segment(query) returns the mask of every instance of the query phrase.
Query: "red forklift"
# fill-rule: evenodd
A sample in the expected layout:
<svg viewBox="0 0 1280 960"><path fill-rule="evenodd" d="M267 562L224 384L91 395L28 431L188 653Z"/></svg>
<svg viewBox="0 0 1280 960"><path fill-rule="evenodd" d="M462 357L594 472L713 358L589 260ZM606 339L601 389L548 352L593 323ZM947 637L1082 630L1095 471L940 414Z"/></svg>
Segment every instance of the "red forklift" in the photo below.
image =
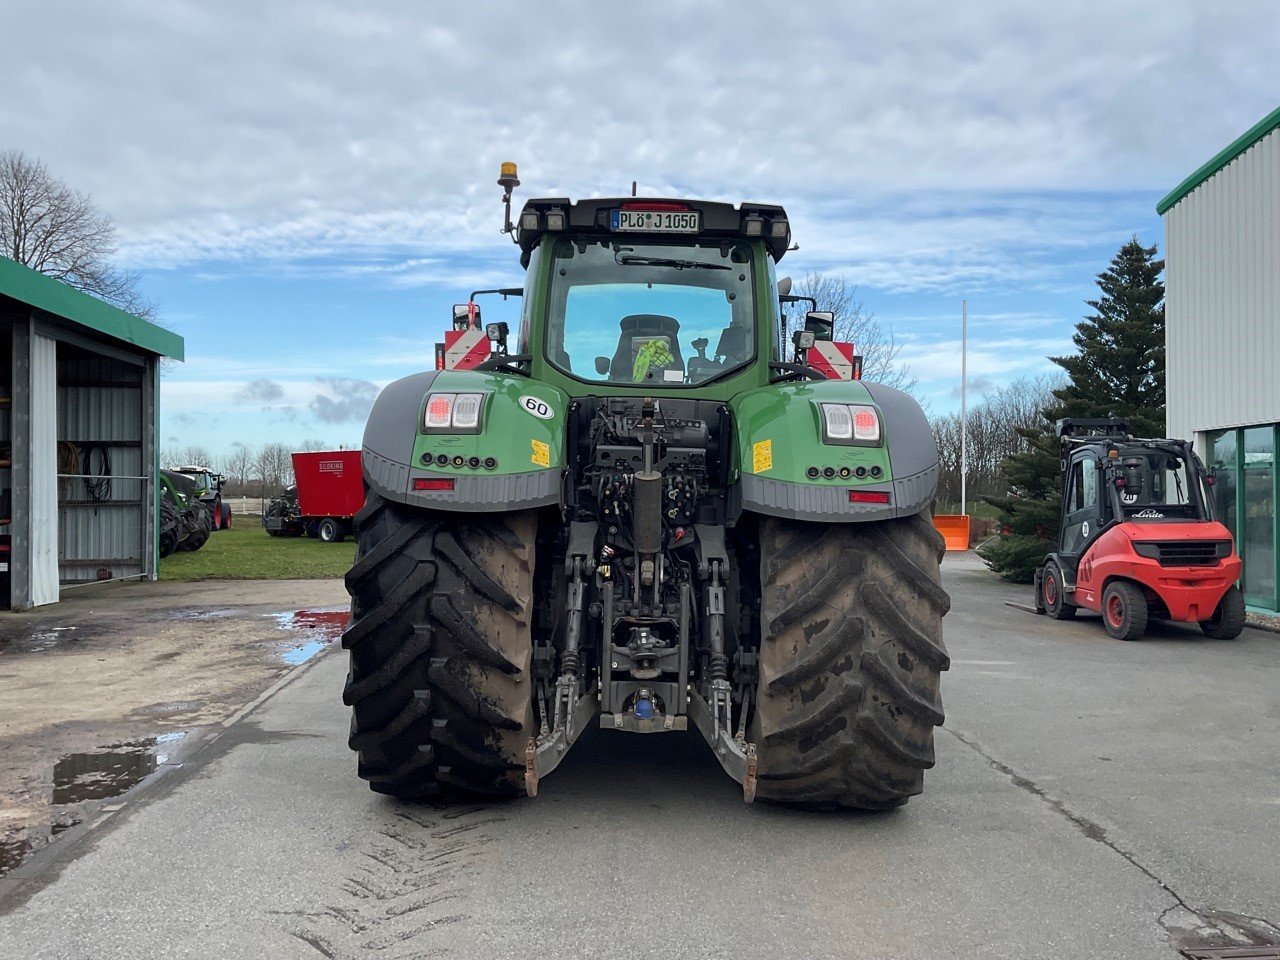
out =
<svg viewBox="0 0 1280 960"><path fill-rule="evenodd" d="M1215 639L1235 639L1245 625L1245 606L1240 587L1241 563L1228 528L1214 519L1212 501L1207 492L1215 481L1186 440L1132 438L1126 419L1065 419L1057 422L1063 475L1061 516L1057 547L1035 571L1036 611L1062 621L1082 608L1100 614L1108 635L1119 640L1138 640L1152 619L1198 623L1205 635Z"/></svg>

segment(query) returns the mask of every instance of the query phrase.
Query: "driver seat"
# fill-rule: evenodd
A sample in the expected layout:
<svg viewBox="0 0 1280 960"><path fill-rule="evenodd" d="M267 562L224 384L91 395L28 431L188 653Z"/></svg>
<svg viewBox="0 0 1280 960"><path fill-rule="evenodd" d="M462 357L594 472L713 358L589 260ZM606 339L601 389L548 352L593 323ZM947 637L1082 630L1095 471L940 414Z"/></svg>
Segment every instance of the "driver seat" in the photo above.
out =
<svg viewBox="0 0 1280 960"><path fill-rule="evenodd" d="M659 337L665 339L674 359L667 369L685 369L678 340L680 325L676 319L670 316L650 314L638 314L623 317L620 322L620 336L617 348L610 367L610 380L629 382L638 345L633 342L635 338L649 339Z"/></svg>

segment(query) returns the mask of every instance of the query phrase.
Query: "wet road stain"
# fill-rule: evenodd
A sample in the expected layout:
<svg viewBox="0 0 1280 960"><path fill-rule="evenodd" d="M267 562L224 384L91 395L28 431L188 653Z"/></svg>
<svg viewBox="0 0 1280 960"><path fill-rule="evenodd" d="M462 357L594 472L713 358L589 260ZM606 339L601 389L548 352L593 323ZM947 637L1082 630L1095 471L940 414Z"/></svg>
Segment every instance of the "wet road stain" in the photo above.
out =
<svg viewBox="0 0 1280 960"><path fill-rule="evenodd" d="M90 632L76 626L63 625L59 626L41 626L20 634L5 636L0 636L0 653L36 653L52 651L82 642L90 637Z"/></svg>
<svg viewBox="0 0 1280 960"><path fill-rule="evenodd" d="M349 609L335 607L309 610L287 611L266 615L276 621L278 629L302 636L280 645L278 655L286 664L297 665L307 662L340 637L349 620Z"/></svg>
<svg viewBox="0 0 1280 960"><path fill-rule="evenodd" d="M135 709L132 713L153 716L169 716L196 711L204 707L207 702L198 700L190 700L188 701L174 701L157 703Z"/></svg>
<svg viewBox="0 0 1280 960"><path fill-rule="evenodd" d="M227 618L241 615L244 611L239 608L184 608L164 612L161 619L172 620L194 621Z"/></svg>
<svg viewBox="0 0 1280 960"><path fill-rule="evenodd" d="M0 877L22 864L30 852L31 842L26 836L0 839Z"/></svg>

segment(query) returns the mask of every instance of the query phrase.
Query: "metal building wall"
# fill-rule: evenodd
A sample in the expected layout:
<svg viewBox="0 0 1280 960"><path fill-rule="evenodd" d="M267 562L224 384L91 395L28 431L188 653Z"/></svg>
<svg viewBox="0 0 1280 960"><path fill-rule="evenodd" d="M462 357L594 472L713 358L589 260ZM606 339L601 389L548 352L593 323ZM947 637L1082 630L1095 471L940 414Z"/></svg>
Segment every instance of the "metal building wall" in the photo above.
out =
<svg viewBox="0 0 1280 960"><path fill-rule="evenodd" d="M1274 130L1165 212L1168 435L1189 438L1198 432L1280 420L1280 130Z"/></svg>
<svg viewBox="0 0 1280 960"><path fill-rule="evenodd" d="M57 410L60 460L69 456L71 445L78 453L77 463L59 462L59 570L63 584L138 576L147 571L147 514L151 484L143 467L144 389L148 368L110 357L94 356L63 343L59 345ZM109 460L110 477L100 481L89 478L102 471L104 453Z"/></svg>

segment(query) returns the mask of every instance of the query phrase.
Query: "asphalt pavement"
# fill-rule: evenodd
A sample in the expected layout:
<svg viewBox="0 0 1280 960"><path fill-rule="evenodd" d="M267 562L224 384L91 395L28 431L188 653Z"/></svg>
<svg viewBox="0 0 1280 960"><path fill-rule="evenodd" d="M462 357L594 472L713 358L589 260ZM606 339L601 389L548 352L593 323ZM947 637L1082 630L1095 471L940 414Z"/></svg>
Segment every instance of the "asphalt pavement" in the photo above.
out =
<svg viewBox="0 0 1280 960"><path fill-rule="evenodd" d="M341 651L329 652L296 673L220 734L0 881L0 958L346 958L350 957L583 958L1173 958L1175 944L1280 941L1280 822L1280 635L1249 630L1235 642L1205 640L1195 628L1165 625L1137 644L1111 641L1094 617L1055 623L1004 602L1028 603L1028 590L1000 583L966 555L943 566L954 605L944 624L953 665L943 685L948 717L923 796L889 814L819 814L741 802L741 789L724 775L697 734L648 737L592 731L540 786L538 798L497 805L439 808L398 803L373 795L355 776L340 693L346 666Z"/></svg>

